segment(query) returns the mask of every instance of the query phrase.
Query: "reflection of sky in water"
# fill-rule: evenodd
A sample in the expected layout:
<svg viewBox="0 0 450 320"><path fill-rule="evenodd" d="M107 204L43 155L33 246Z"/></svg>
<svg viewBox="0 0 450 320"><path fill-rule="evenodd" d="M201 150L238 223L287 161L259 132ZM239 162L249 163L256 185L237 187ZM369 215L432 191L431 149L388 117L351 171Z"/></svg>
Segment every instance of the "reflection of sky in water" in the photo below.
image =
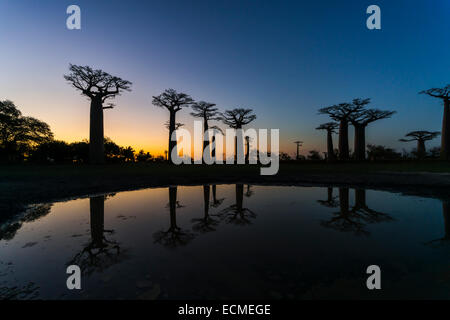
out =
<svg viewBox="0 0 450 320"><path fill-rule="evenodd" d="M0 243L0 296L24 298L141 298L145 299L198 298L313 298L378 297L385 298L406 297L419 298L448 297L450 285L449 258L450 241L440 240L446 236L442 201L383 192L333 188L332 194L325 188L218 185L215 198L213 187L181 187L150 189L120 193L107 196L99 196L39 207L31 214L24 217L3 234ZM373 293L365 289L365 268L372 264L381 265L383 291ZM83 267L82 291L66 290L66 267L72 260Z"/></svg>

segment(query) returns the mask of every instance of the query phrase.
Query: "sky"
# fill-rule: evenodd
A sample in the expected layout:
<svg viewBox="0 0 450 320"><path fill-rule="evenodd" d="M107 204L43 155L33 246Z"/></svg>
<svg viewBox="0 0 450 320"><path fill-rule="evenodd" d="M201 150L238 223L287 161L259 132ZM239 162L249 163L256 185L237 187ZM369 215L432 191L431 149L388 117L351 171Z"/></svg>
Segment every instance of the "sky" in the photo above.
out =
<svg viewBox="0 0 450 320"><path fill-rule="evenodd" d="M302 154L313 149L326 151L326 133L314 129L330 119L316 113L319 108L359 98L372 98L371 107L398 111L392 118L374 123L367 129L367 143L386 145L400 150L414 147L413 143L402 143L397 140L411 130L440 131L443 107L439 101L417 92L433 87L442 87L450 83L450 0L294 1L234 0L134 1L99 0L95 1L50 1L0 0L0 100L11 99L25 115L37 117L50 125L57 139L73 142L89 137L89 101L64 80L69 64L88 65L133 82L132 90L115 99L116 109L105 111L105 135L121 145L132 145L136 150L143 149L157 155L167 149L168 132L163 125L168 118L168 111L151 105L152 97L170 87L189 94L195 99L213 102L222 110L239 107L252 108L257 116L253 128L280 128L280 151L295 154L295 140L303 140ZM66 26L66 7L76 3L81 9L81 30L68 30ZM366 26L366 8L374 3L381 8L381 30L369 30ZM176 118L190 129L194 120L189 114L190 110L181 110ZM353 143L353 128L350 128L350 145ZM439 145L438 138L428 146Z"/></svg>

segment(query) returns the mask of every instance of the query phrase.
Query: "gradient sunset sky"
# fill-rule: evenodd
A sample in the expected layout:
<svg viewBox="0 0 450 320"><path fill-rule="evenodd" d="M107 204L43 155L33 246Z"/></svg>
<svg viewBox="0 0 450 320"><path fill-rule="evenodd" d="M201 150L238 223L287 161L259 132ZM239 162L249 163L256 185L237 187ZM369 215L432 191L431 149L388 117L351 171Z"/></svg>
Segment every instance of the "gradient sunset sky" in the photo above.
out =
<svg viewBox="0 0 450 320"><path fill-rule="evenodd" d="M75 141L88 138L89 118L89 102L62 79L70 63L98 68L133 82L132 91L116 99L117 108L105 111L105 134L119 144L160 154L166 149L168 132L163 126L168 117L168 111L151 105L151 97L170 87L188 93L195 99L217 103L221 110L238 107L253 108L258 117L253 126L259 128L280 128L281 151L295 154L294 140L305 141L303 151L314 149L325 151L325 133L314 129L321 123L329 121L328 117L317 115L317 108L358 98L372 97L372 107L398 111L394 118L378 122L369 127L367 142L386 145L397 149L414 147L413 143L405 144L397 141L408 131L417 130L441 131L442 105L437 100L418 94L419 90L444 86L450 82L450 0L328 1L219 1L111 1L45 1L0 0L0 100L12 99L24 114L36 117L50 124L57 139ZM371 3L381 7L382 30L371 31L366 28L366 9ZM66 9L72 3L81 7L82 30L66 29ZM191 110L182 110L177 119L191 129L193 118L188 115ZM440 144L438 138L428 146Z"/></svg>

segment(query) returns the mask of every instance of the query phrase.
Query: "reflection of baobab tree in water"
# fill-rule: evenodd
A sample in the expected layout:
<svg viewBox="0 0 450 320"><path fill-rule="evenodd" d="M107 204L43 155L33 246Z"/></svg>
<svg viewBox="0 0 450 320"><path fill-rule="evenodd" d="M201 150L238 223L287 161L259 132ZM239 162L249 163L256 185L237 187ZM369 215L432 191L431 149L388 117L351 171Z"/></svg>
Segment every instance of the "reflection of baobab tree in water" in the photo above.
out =
<svg viewBox="0 0 450 320"><path fill-rule="evenodd" d="M169 187L169 203L168 205L170 213L170 228L166 231L159 231L154 234L155 243L159 243L165 246L170 247L176 247L181 245L185 245L191 241L194 237L194 235L188 231L183 230L177 226L176 215L176 209L184 207L177 201L177 187Z"/></svg>
<svg viewBox="0 0 450 320"><path fill-rule="evenodd" d="M216 208L220 206L223 202L225 199L226 198L222 198L218 199L217 196L216 191L217 187L216 185L212 185L212 189L213 201L211 204L211 207Z"/></svg>
<svg viewBox="0 0 450 320"><path fill-rule="evenodd" d="M444 237L427 242L426 245L437 246L441 245L448 244L450 243L450 201L448 200L443 200L442 203L443 212L444 226Z"/></svg>
<svg viewBox="0 0 450 320"><path fill-rule="evenodd" d="M349 188L343 187L339 189L339 205L340 211L333 213L334 215L330 220L321 222L322 226L344 232L352 232L358 235L369 235L370 233L364 229L367 224L385 222L394 220L389 215L370 209L366 203L366 190L362 189L355 189L355 206L350 210L349 199Z"/></svg>
<svg viewBox="0 0 450 320"><path fill-rule="evenodd" d="M336 207L340 204L339 203L336 199L337 199L337 196L333 196L333 189L332 187L328 187L327 190L327 199L325 200L317 200L318 203L324 206L332 208Z"/></svg>
<svg viewBox="0 0 450 320"><path fill-rule="evenodd" d="M248 184L247 187L245 194L246 197L251 197L254 193L253 189L252 191L251 188L252 186Z"/></svg>
<svg viewBox="0 0 450 320"><path fill-rule="evenodd" d="M69 262L68 265L77 264L81 269L83 274L91 274L95 271L103 271L112 265L122 260L125 256L121 251L119 245L115 240L107 240L104 233L113 234L115 230L106 230L104 227L104 203L108 196L103 195L90 197L90 230L91 240L88 245Z"/></svg>
<svg viewBox="0 0 450 320"><path fill-rule="evenodd" d="M219 222L211 217L209 214L210 200L210 191L211 187L209 185L205 185L203 186L204 202L204 216L201 218L196 218L191 221L196 224L193 225L193 230L204 233L217 230L215 228Z"/></svg>
<svg viewBox="0 0 450 320"><path fill-rule="evenodd" d="M256 218L256 214L248 208L244 208L243 205L244 192L244 188L243 184L236 184L236 203L223 210L217 214L219 217L229 223L237 225L247 225L252 223L250 220Z"/></svg>

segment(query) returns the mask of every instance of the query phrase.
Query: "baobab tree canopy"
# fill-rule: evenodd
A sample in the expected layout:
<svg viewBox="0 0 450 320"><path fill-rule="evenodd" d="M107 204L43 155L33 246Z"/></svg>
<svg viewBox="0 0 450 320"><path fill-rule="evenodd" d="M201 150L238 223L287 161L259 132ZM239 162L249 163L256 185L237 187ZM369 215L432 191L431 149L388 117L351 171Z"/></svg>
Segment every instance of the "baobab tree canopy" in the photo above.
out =
<svg viewBox="0 0 450 320"><path fill-rule="evenodd" d="M177 112L184 107L191 105L195 101L187 94L183 93L179 93L173 89L166 89L164 92L157 96L153 96L153 100L152 102L155 106L168 109L170 111Z"/></svg>
<svg viewBox="0 0 450 320"><path fill-rule="evenodd" d="M339 127L338 123L334 122L328 122L320 125L315 129L318 130L323 130L332 131L330 132L335 133L337 128Z"/></svg>
<svg viewBox="0 0 450 320"><path fill-rule="evenodd" d="M109 74L101 70L95 70L88 66L82 66L69 64L70 75L64 75L64 78L74 87L82 92L82 94L87 96L92 99L97 98L101 98L103 103L107 98L114 98L115 96L120 95L122 91L131 91L131 82Z"/></svg>
<svg viewBox="0 0 450 320"><path fill-rule="evenodd" d="M442 99L448 101L450 98L450 84L447 84L445 87L441 88L433 88L426 90L421 91L420 94L426 94L433 97Z"/></svg>
<svg viewBox="0 0 450 320"><path fill-rule="evenodd" d="M192 108L194 112L190 112L191 116L204 119L206 121L212 119L214 119L218 114L218 108L215 108L216 104L203 101L199 101L191 105L191 109Z"/></svg>
<svg viewBox="0 0 450 320"><path fill-rule="evenodd" d="M435 138L440 135L440 132L436 131L435 132L427 131L413 131L406 134L405 137L407 137L410 139L400 139L400 141L405 142L421 140L426 141L431 140Z"/></svg>
<svg viewBox="0 0 450 320"><path fill-rule="evenodd" d="M252 109L236 108L232 110L227 110L223 113L221 114L221 118L222 122L232 128L238 129L243 127L241 126L243 126L248 124L256 119L256 115L252 114L253 110Z"/></svg>
<svg viewBox="0 0 450 320"><path fill-rule="evenodd" d="M375 109L369 109L367 110L362 110L350 116L349 118L352 123L352 124L357 125L366 126L371 123L379 120L389 118L397 112L395 111L391 111Z"/></svg>

